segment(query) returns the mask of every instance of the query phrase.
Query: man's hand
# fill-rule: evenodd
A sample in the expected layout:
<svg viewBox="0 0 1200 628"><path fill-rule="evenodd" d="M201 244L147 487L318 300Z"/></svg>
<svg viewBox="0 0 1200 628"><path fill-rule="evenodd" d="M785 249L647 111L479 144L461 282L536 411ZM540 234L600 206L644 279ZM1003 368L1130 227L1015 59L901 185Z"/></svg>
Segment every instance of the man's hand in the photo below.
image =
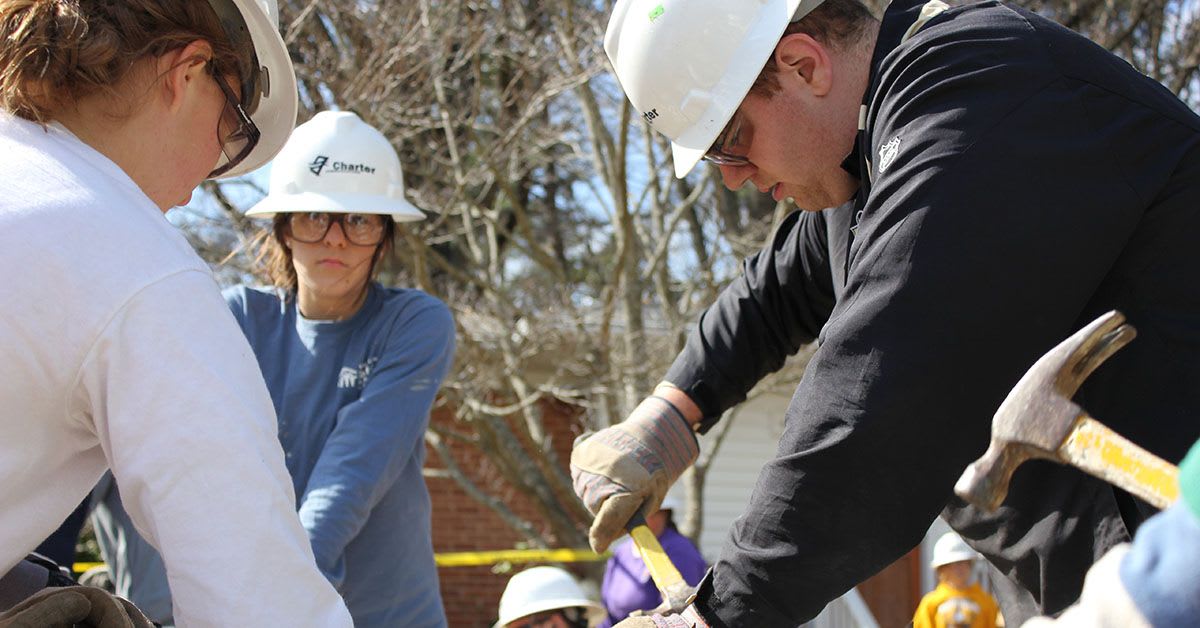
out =
<svg viewBox="0 0 1200 628"><path fill-rule="evenodd" d="M640 508L646 514L657 510L669 487L698 458L699 446L691 426L675 406L661 397L652 396L645 399L624 422L590 435L586 434L577 439L571 457L571 470L575 491L595 517L589 533L590 546L597 552L602 552L616 539L622 535L626 524Z"/></svg>
<svg viewBox="0 0 1200 628"><path fill-rule="evenodd" d="M699 615L694 606L688 606L681 615L672 613L667 615L654 614L649 616L637 616L626 619L616 624L612 628L709 628L709 624Z"/></svg>
<svg viewBox="0 0 1200 628"><path fill-rule="evenodd" d="M78 625L96 628L153 628L153 624L130 602L98 588L83 586L71 586L43 589L0 615L0 628L73 628Z"/></svg>

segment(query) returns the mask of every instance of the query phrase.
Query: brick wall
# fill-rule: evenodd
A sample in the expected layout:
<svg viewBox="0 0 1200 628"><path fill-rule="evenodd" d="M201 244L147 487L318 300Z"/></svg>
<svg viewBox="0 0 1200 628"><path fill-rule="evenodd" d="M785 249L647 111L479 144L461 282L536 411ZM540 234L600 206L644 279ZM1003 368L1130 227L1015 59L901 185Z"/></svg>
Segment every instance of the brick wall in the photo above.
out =
<svg viewBox="0 0 1200 628"><path fill-rule="evenodd" d="M910 624L921 597L919 565L919 547L913 550L871 578L859 585L859 591L881 627L898 626L905 626Z"/></svg>
<svg viewBox="0 0 1200 628"><path fill-rule="evenodd" d="M492 510L471 497L451 478L426 478L433 505L433 544L436 553L515 549L522 538ZM509 573L493 573L493 567L443 567L437 572L449 623L452 628L485 628L495 621L500 597L510 575L534 564L515 564ZM470 445L448 441L457 464L483 491L502 497L505 504L520 516L538 525L542 525L535 509L527 498L507 484L492 464ZM546 423L565 473L572 441L580 431L579 424L569 406L546 406ZM431 421L463 430L463 424L455 424L448 410L434 413ZM428 450L426 468L439 469L442 465L436 452ZM547 538L553 548L561 545Z"/></svg>

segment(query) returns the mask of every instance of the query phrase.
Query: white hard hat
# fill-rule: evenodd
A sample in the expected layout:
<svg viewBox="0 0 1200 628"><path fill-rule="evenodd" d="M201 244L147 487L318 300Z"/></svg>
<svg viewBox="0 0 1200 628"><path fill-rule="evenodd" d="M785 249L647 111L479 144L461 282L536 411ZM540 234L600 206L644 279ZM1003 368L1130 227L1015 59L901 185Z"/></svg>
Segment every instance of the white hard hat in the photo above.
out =
<svg viewBox="0 0 1200 628"><path fill-rule="evenodd" d="M254 170L271 160L283 146L295 125L298 107L298 91L293 65L279 31L279 14L276 0L208 0L235 49L243 52L248 47L253 56L248 76L243 76L243 102L250 117L261 133L258 143L244 160L218 178L225 178L239 176ZM222 153L218 166L226 161Z"/></svg>
<svg viewBox="0 0 1200 628"><path fill-rule="evenodd" d="M940 537L934 546L930 563L931 568L935 568L952 563L975 560L978 556L955 532L947 532Z"/></svg>
<svg viewBox="0 0 1200 628"><path fill-rule="evenodd" d="M326 111L319 113L296 129L272 165L269 184L269 194L246 213L250 216L268 217L281 212L320 212L390 214L398 222L421 220L425 215L405 199L401 163L391 144L381 132L364 122L355 113Z"/></svg>
<svg viewBox="0 0 1200 628"><path fill-rule="evenodd" d="M601 621L605 615L603 607L586 596L582 588L569 573L559 567L541 566L525 570L511 577L501 597L499 605L499 618L493 628L499 628L518 619L550 610L580 607L585 609L592 624Z"/></svg>
<svg viewBox="0 0 1200 628"><path fill-rule="evenodd" d="M789 22L801 19L824 0L766 0L731 2L727 0L618 0L605 33L604 47L626 96L649 124L671 140L675 174L681 179L700 161L732 117L770 57Z"/></svg>

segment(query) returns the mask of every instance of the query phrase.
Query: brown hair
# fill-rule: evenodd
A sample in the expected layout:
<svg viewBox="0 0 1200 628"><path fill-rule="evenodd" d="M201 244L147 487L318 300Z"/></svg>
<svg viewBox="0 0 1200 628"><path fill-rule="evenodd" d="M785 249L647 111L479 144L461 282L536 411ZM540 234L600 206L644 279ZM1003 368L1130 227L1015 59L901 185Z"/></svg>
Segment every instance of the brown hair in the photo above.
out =
<svg viewBox="0 0 1200 628"><path fill-rule="evenodd" d="M214 67L223 73L236 72L244 62L234 50L215 12L206 0L0 0L0 107L17 116L44 124L82 98L102 91L117 96L116 86L140 60L165 54L197 40L206 40L214 49Z"/></svg>
<svg viewBox="0 0 1200 628"><path fill-rule="evenodd" d="M780 38L799 33L807 34L822 44L838 50L845 50L860 41L868 25L876 21L866 6L857 0L826 0L801 20L789 24ZM778 69L772 52L759 75L749 91L761 96L772 96L780 89L777 76Z"/></svg>
<svg viewBox="0 0 1200 628"><path fill-rule="evenodd" d="M293 263L292 252L285 242L288 231L288 213L275 213L270 229L262 229L250 246L259 249L254 263L264 270L272 285L282 290L290 297L294 297L298 288L298 280ZM391 215L385 215L384 232L383 240L377 247L368 276L368 281L374 276L380 261L393 248L396 225Z"/></svg>

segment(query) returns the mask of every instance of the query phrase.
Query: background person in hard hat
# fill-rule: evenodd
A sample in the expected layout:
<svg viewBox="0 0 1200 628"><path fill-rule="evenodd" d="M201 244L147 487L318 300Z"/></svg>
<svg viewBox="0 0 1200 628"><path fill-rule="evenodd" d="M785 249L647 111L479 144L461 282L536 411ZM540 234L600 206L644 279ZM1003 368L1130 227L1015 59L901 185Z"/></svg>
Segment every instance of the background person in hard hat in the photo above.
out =
<svg viewBox="0 0 1200 628"><path fill-rule="evenodd" d="M608 546L637 507L653 511L667 487L698 455L693 426L702 432L804 343L820 343L789 406L780 442L686 618L657 620L728 626L794 626L916 545L938 512L1006 577L994 579L1008 623L1071 605L1094 558L1127 537L1154 509L1076 470L1044 462L1022 466L999 513L983 514L953 497L952 487L964 467L987 447L991 415L1015 382L1045 351L1104 311L1119 308L1139 330L1139 338L1090 376L1074 399L1105 423L1168 460L1178 461L1200 433L1200 293L1193 288L1200 269L1193 238L1200 225L1200 118L1169 92L1106 51L1039 16L992 1L949 8L937 2L895 0L879 22L854 0L796 0L732 3L715 0L619 0L604 43L622 88L649 124L671 139L677 175L684 175L703 157L717 164L728 188L750 186L815 212L794 212L707 311L661 384L625 421L578 443L571 458L576 489L596 517L590 536L596 550ZM919 456L934 442L940 454Z"/></svg>
<svg viewBox="0 0 1200 628"><path fill-rule="evenodd" d="M935 544L930 564L935 571L938 582L937 587L923 597L914 615L912 622L913 628L994 628L997 624L998 606L995 600L972 579L976 555L955 532L946 532Z"/></svg>
<svg viewBox="0 0 1200 628"><path fill-rule="evenodd" d="M425 455L424 434L435 397L453 361L456 329L448 306L416 288L386 288L371 280L382 258L391 250L396 221L420 221L425 215L405 199L400 161L386 137L351 112L322 112L298 128L272 167L269 195L246 213L251 216L273 218L264 253L273 289L238 287L225 291L229 305L255 351L278 413L280 436L297 495L300 515L321 570L342 593L358 628L401 626L416 628L445 626L431 539L431 504L422 473Z"/></svg>
<svg viewBox="0 0 1200 628"><path fill-rule="evenodd" d="M662 597L650 575L648 570L631 539L626 539L613 547L612 554L607 563L601 589L601 600L608 615L600 626L606 628L628 617L632 612L653 610L661 605ZM689 585L697 586L707 569L707 563L691 540L679 533L674 521L674 514L684 506L679 495L681 488L677 484L665 496L658 511L646 517L646 524L656 536L667 555Z"/></svg>
<svg viewBox="0 0 1200 628"><path fill-rule="evenodd" d="M512 576L506 586L499 604L499 618L492 628L585 628L596 625L604 616L604 609L588 597L572 575L564 569L550 566L541 566L528 569Z"/></svg>
<svg viewBox="0 0 1200 628"><path fill-rule="evenodd" d="M7 572L73 510L109 466L121 486L132 518L162 551L174 584L177 620L190 625L348 626L352 622L342 601L316 568L295 507L267 393L245 340L223 302L211 272L162 213L185 201L205 178L241 174L266 162L278 151L293 127L297 102L293 71L277 27L274 0L128 0L121 2L0 2L0 154L0 263L7 271L0 282L5 314L0 319L0 487L0 573ZM81 602L78 591L45 592L5 618L11 623L52 624L45 616L99 611L96 589L82 589L94 597ZM118 607L106 604L113 614L87 622L123 624Z"/></svg>
<svg viewBox="0 0 1200 628"><path fill-rule="evenodd" d="M1141 526L1131 544L1122 544L1112 549L1089 570L1080 602L1055 619L1038 618L1024 624L1024 628L1200 628L1200 441L1196 441L1179 468L1180 499L1166 510L1152 517Z"/></svg>

